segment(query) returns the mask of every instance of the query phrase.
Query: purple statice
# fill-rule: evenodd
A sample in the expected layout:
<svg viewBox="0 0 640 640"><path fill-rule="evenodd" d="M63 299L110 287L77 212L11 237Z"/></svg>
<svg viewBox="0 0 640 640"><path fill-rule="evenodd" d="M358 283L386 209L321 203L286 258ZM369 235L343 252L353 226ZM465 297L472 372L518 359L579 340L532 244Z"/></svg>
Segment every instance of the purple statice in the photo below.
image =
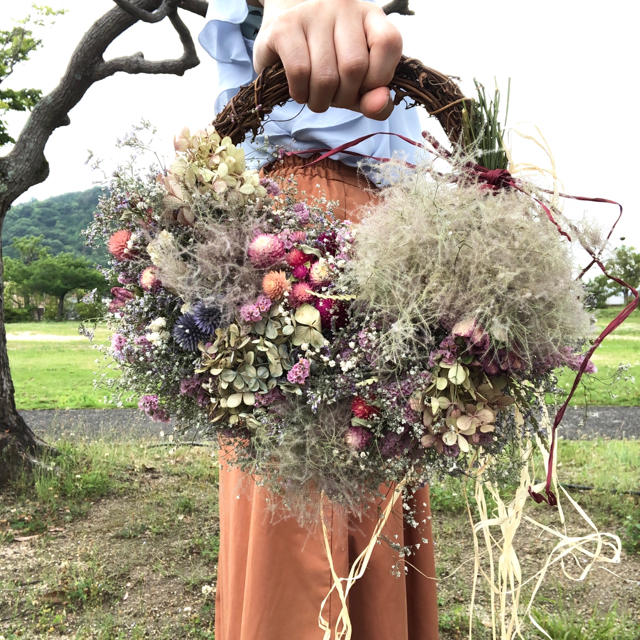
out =
<svg viewBox="0 0 640 640"><path fill-rule="evenodd" d="M172 332L172 336L181 348L187 351L196 351L198 348L198 343L207 337L199 328L192 313L186 313L179 317L175 324Z"/></svg>
<svg viewBox="0 0 640 640"><path fill-rule="evenodd" d="M271 299L265 294L260 294L256 299L255 304L261 313L266 313L271 309L272 303Z"/></svg>
<svg viewBox="0 0 640 640"><path fill-rule="evenodd" d="M179 391L181 395L185 395L194 398L200 407L206 407L209 403L209 394L202 386L203 380L200 376L196 375L192 377L181 379Z"/></svg>
<svg viewBox="0 0 640 640"><path fill-rule="evenodd" d="M240 309L240 314L244 322L248 323L252 323L259 322L262 318L262 316L259 307L255 304L250 303L243 305Z"/></svg>
<svg viewBox="0 0 640 640"><path fill-rule="evenodd" d="M307 224L310 218L309 211L307 207L304 203L298 202L293 206L293 210L296 214L298 221L302 224Z"/></svg>
<svg viewBox="0 0 640 640"><path fill-rule="evenodd" d="M380 446L380 453L385 458L395 457L400 455L408 449L408 444L406 439L403 435L391 432L385 435Z"/></svg>
<svg viewBox="0 0 640 640"><path fill-rule="evenodd" d="M135 280L125 273L119 273L117 277L117 279L118 283L123 285L132 284Z"/></svg>
<svg viewBox="0 0 640 640"><path fill-rule="evenodd" d="M118 333L114 333L111 338L111 347L114 358L121 361L125 358L124 349L127 345L127 341L126 337Z"/></svg>
<svg viewBox="0 0 640 640"><path fill-rule="evenodd" d="M433 368L438 361L442 360L447 364L453 364L456 362L458 355L458 345L456 344L454 336L449 335L441 341L437 349L431 352L429 356L428 367Z"/></svg>
<svg viewBox="0 0 640 640"><path fill-rule="evenodd" d="M167 411L163 408L159 406L158 396L154 394L148 394L140 397L138 404L138 408L143 411L155 422L169 422L170 417Z"/></svg>
<svg viewBox="0 0 640 640"><path fill-rule="evenodd" d="M203 302L199 302L193 307L192 314L197 328L204 334L212 336L220 325L222 316L220 308L214 304L210 304L208 305Z"/></svg>
<svg viewBox="0 0 640 640"><path fill-rule="evenodd" d="M148 394L140 397L138 403L138 408L148 414L158 409L158 396L153 394Z"/></svg>
<svg viewBox="0 0 640 640"><path fill-rule="evenodd" d="M262 178L260 181L261 186L263 186L266 190L268 195L272 197L279 195L281 191L279 185L273 180L269 178Z"/></svg>
<svg viewBox="0 0 640 640"><path fill-rule="evenodd" d="M582 365L585 359L584 355L573 351L570 347L565 347L561 349L561 353L557 367L558 366L566 366L573 370L578 371ZM596 373L597 371L596 367L590 359L585 368L584 372L590 374Z"/></svg>
<svg viewBox="0 0 640 640"><path fill-rule="evenodd" d="M290 370L287 375L287 380L293 384L304 384L310 373L310 361L305 358L301 358Z"/></svg>
<svg viewBox="0 0 640 640"><path fill-rule="evenodd" d="M281 401L285 399L285 397L282 393L279 388L275 387L275 388L263 394L257 393L255 396L255 407L267 407L277 402Z"/></svg>

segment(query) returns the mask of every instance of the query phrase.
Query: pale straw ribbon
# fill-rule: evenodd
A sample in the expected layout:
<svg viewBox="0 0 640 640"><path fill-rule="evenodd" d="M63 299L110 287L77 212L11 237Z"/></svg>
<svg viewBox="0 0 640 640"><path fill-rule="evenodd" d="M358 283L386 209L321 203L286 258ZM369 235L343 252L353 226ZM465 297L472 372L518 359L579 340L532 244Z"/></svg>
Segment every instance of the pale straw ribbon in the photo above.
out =
<svg viewBox="0 0 640 640"><path fill-rule="evenodd" d="M404 479L396 485L392 495L377 522L368 544L352 564L348 578L340 578L336 572L322 506L325 502L326 495L322 492L321 516L324 544L330 568L333 583L331 588L322 602L318 618L318 626L324 632L323 640L332 640L332 632L334 640L350 640L352 636L352 628L348 608L347 598L351 589L357 581L364 575L375 547L396 503L401 496L406 480ZM334 590L337 592L341 604L341 608L334 629L331 628L331 623L324 618L324 610Z"/></svg>
<svg viewBox="0 0 640 640"><path fill-rule="evenodd" d="M523 513L525 506L530 501L528 489L531 484L530 468L533 462L533 445L530 441L525 444L522 454L526 463L521 473L520 482L514 497L508 505L504 503L495 484L482 479L482 470L475 478L475 495L480 521L474 524L468 500L467 509L472 526L475 558L471 601L469 611L469 640L472 640L474 605L478 579L481 575L489 585L490 595L492 640L511 640L515 637L523 638L520 605L521 588L530 581L537 580L524 613L528 616L533 626L547 638L553 640L532 617L531 610L534 599L550 567L559 561L565 577L582 582L596 563L620 563L621 545L619 537L610 533L601 533L586 513L562 487L562 491L572 506L594 532L583 536L570 536L566 533L564 513L558 499L558 512L563 531L542 524ZM544 532L556 537L558 541L539 571L524 581L514 542L517 531L523 519ZM577 565L581 566L580 555L586 560L579 576L574 578L566 569L565 560L567 556L572 557ZM481 566L478 536L479 531L483 533L489 572ZM496 503L496 515L490 518L485 496L486 489ZM542 455L545 468L548 461L548 452L538 438L536 442ZM543 411L543 423L550 434L551 424L545 407ZM491 531L498 526L501 535L497 540ZM558 490L554 465L554 488L557 496ZM544 483L533 486L533 491L540 491ZM516 419L520 421L521 417L516 409Z"/></svg>

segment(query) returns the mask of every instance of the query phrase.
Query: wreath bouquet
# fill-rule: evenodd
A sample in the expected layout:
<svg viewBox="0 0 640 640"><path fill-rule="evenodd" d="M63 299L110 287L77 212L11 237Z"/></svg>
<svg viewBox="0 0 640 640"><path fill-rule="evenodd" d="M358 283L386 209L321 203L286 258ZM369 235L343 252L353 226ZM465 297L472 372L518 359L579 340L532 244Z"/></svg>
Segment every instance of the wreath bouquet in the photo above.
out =
<svg viewBox="0 0 640 640"><path fill-rule="evenodd" d="M594 369L583 353L589 327L582 286L573 276L569 245L557 231L564 221L542 192L516 182L506 173L499 129L480 93L479 107L463 100L450 80L407 60L394 81L398 99L409 94L441 116L451 139L463 133L474 144L446 153L434 140L433 151L447 158L449 170L441 173L432 163L412 169L395 162L374 165L385 187L357 226L336 217L331 201L305 198L292 183L278 184L246 168L242 150L234 144L285 96L281 68L264 75L208 128L193 135L186 129L175 140L177 159L168 171L143 176L118 173L100 204L89 235L104 238L111 256L109 272L117 280L110 309L114 331L110 353L122 368L121 387L139 394L139 407L155 420L166 421L173 415L181 425L220 436L233 450L233 462L260 479L303 521L311 524L320 514L313 496L320 492L357 514L367 507L380 485L400 486L406 492L448 475L475 475L492 488L516 481L527 488L532 442L546 442L550 432L543 395L554 387L554 368L567 365L582 373ZM597 254L600 241L578 235ZM237 108L252 94L256 108ZM488 144L482 137L489 127L497 133ZM433 95L452 108L444 113Z"/></svg>

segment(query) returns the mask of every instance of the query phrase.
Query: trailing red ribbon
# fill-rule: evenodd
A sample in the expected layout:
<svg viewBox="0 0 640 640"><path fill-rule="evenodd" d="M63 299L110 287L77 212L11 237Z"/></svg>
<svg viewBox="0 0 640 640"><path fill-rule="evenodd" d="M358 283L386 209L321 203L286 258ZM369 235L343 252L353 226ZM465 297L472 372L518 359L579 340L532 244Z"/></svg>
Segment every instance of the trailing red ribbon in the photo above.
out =
<svg viewBox="0 0 640 640"><path fill-rule="evenodd" d="M595 263L607 278L626 288L631 292L633 299L626 306L606 327L595 340L583 359L568 395L555 416L552 428L552 438L550 446L544 495L529 488L529 494L537 503L546 502L551 505L557 505L557 499L551 488L554 458L557 439L557 429L588 365L593 354L607 336L619 326L639 306L639 295L637 290L626 282L610 274L596 253L589 247L581 243L586 252L591 256L591 263L578 275L579 280ZM571 241L571 237L555 219L552 209L540 199L527 191L521 181L517 180L505 169L489 169L477 163L467 162L462 166L479 182L483 183L483 187L494 190L512 188L528 196L541 207L549 221L554 225L560 235ZM394 132L375 132L360 137L331 149L313 149L296 152L286 152L286 155L300 155L310 153L322 154L304 166L310 166L339 153L346 153L386 163L390 158L377 158L348 150L375 135L393 135L412 145L433 152L424 145ZM619 208L619 213L605 240L609 240L623 213L622 205L615 201L602 198L595 198L558 193L560 197L587 202L613 204ZM436 155L446 160L452 160L453 154L447 150L432 136L425 131L421 134L428 141ZM552 195L554 192L543 189L538 190ZM409 163L404 163L408 166L415 167Z"/></svg>

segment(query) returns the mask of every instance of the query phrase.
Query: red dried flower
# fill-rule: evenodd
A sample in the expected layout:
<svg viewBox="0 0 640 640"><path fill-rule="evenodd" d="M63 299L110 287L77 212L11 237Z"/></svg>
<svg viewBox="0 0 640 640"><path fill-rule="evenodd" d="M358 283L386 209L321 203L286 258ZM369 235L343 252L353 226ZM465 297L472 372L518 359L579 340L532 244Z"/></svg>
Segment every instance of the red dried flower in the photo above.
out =
<svg viewBox="0 0 640 640"><path fill-rule="evenodd" d="M302 251L298 249L293 249L289 251L286 257L286 260L289 265L294 268L302 265L309 260L308 256Z"/></svg>
<svg viewBox="0 0 640 640"><path fill-rule="evenodd" d="M369 404L360 396L356 396L352 401L351 409L353 414L357 417L366 420L379 413L379 409Z"/></svg>

